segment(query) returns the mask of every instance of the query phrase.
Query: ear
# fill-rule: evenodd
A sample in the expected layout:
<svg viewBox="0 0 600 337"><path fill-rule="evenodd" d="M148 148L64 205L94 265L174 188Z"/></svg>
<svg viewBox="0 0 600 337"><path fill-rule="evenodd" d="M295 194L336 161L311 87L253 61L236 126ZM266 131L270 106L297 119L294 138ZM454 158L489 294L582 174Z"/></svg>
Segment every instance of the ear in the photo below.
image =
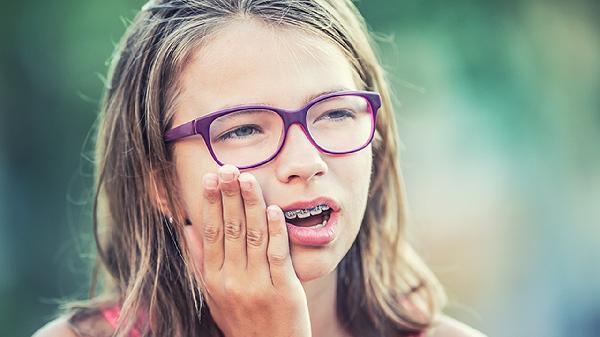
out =
<svg viewBox="0 0 600 337"><path fill-rule="evenodd" d="M375 129L374 136L372 142L372 143L374 150L379 150L383 144L383 139L379 130Z"/></svg>
<svg viewBox="0 0 600 337"><path fill-rule="evenodd" d="M145 178L146 190L151 203L153 207L166 216L171 215L171 212L167 196L167 192L165 187L164 178L161 172L155 169L152 169Z"/></svg>
<svg viewBox="0 0 600 337"><path fill-rule="evenodd" d="M149 172L149 174L145 177L146 191L154 209L158 210L163 216L171 218L173 217L177 217L176 211L171 207L178 207L176 206L172 206L169 202L168 193L166 189L166 182L163 174L160 170L154 169ZM184 225L191 225L192 223L187 215L183 215L185 219L181 220Z"/></svg>

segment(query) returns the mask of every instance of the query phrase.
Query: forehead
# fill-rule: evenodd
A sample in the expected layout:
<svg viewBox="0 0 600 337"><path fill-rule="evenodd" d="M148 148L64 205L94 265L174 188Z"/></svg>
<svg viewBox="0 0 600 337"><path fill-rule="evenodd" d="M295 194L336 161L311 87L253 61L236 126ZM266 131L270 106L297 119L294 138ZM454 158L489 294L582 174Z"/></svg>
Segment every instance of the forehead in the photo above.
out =
<svg viewBox="0 0 600 337"><path fill-rule="evenodd" d="M338 89L356 89L355 73L349 61L339 47L329 41L298 29L269 26L258 21L247 19L229 23L215 34L194 52L193 56L182 72L179 82L180 90L174 124L176 125L226 107L248 104L266 104L283 108L297 108L305 103L306 99L320 93Z"/></svg>

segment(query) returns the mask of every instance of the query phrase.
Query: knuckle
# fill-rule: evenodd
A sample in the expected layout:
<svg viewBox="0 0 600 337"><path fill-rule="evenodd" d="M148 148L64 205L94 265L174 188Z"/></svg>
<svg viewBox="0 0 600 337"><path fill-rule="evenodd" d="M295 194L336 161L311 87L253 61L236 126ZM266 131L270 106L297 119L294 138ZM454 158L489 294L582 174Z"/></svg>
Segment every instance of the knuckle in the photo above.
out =
<svg viewBox="0 0 600 337"><path fill-rule="evenodd" d="M222 192L225 197L234 197L238 195L239 193L238 189L227 186L222 189Z"/></svg>
<svg viewBox="0 0 600 337"><path fill-rule="evenodd" d="M258 247L262 246L265 241L265 235L263 231L258 229L247 229L246 237L249 245L252 246Z"/></svg>
<svg viewBox="0 0 600 337"><path fill-rule="evenodd" d="M219 200L219 193L217 193L214 191L209 191L205 190L203 193L204 196L208 203L212 205L217 203Z"/></svg>
<svg viewBox="0 0 600 337"><path fill-rule="evenodd" d="M212 224L206 224L205 222L203 232L204 237L208 242L212 243L217 242L220 234L219 227Z"/></svg>
<svg viewBox="0 0 600 337"><path fill-rule="evenodd" d="M230 239L239 239L241 236L242 232L241 225L240 221L232 219L229 219L225 221L224 229L225 227L225 236Z"/></svg>
<svg viewBox="0 0 600 337"><path fill-rule="evenodd" d="M247 207L254 207L258 206L260 202L258 198L257 198L250 192L243 192L244 202Z"/></svg>
<svg viewBox="0 0 600 337"><path fill-rule="evenodd" d="M287 254L275 253L270 253L268 254L268 258L269 264L271 264L277 266L282 266L286 263L287 259Z"/></svg>
<svg viewBox="0 0 600 337"><path fill-rule="evenodd" d="M275 239L278 239L283 237L285 233L281 228L270 228L269 233L270 236Z"/></svg>

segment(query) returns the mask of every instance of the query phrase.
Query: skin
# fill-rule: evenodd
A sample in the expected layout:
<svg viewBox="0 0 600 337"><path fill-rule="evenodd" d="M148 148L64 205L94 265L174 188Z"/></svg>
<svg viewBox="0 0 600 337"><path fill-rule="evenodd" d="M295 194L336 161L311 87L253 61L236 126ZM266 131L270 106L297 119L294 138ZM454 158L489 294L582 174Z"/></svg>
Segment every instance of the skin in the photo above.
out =
<svg viewBox="0 0 600 337"><path fill-rule="evenodd" d="M256 312L255 306L265 305L260 298L283 298L282 303L293 303L281 308L273 307L273 315L291 310L297 315L281 317L280 321L286 331L300 331L302 336L345 336L336 319L335 304L336 267L351 246L358 233L366 205L372 161L371 146L353 154L336 156L320 153L309 141L298 125L293 125L288 131L286 144L278 156L267 164L241 173L231 165L220 167L211 157L201 137L191 137L177 142L174 151L180 186L187 213L194 225L186 227L186 239L208 289L211 312L216 317L213 307L219 307L225 315L214 318L229 337L239 331L248 336L252 328L261 334L274 328L266 325L278 321L271 319L262 326L258 322L271 315L259 314L255 317L248 317L248 312ZM197 52L182 74L180 81L181 92L178 98L173 126L229 106L260 103L288 109L296 109L306 104L309 98L334 89L358 90L351 64L337 47L322 39L291 29L272 29L256 21L244 20L230 23ZM287 231L280 208L295 201L309 200L321 196L332 197L341 206L337 237L330 245L317 247L292 244L288 247ZM280 222L266 222L267 205L275 205L280 217ZM248 304L247 310L237 315L231 314L241 301ZM240 181L249 183L251 187L246 192L240 189ZM207 190L202 183L212 181L218 187ZM251 240L258 236L245 233L262 233L262 240ZM306 316L310 321L298 323L299 318ZM223 179L226 174L233 175L229 182ZM239 229L227 224L240 224ZM285 256L291 256L289 266Z"/></svg>

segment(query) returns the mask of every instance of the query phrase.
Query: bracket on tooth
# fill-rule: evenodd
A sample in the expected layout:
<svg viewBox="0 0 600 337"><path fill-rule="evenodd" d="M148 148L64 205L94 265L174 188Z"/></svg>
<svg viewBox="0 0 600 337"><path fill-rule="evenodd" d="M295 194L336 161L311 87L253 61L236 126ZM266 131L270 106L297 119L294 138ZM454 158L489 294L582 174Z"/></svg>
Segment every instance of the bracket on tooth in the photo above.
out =
<svg viewBox="0 0 600 337"><path fill-rule="evenodd" d="M311 215L310 211L302 210L297 212L297 217L300 218L306 218L310 216Z"/></svg>
<svg viewBox="0 0 600 337"><path fill-rule="evenodd" d="M319 207L321 206L317 206L314 210L310 210L310 214L313 215L317 215L322 213L324 211Z"/></svg>
<svg viewBox="0 0 600 337"><path fill-rule="evenodd" d="M327 205L322 204L324 205L318 205L316 206L312 209L303 209L285 212L285 217L289 219L302 218L306 218L310 216L311 215L317 215L321 213L330 209L331 208Z"/></svg>

